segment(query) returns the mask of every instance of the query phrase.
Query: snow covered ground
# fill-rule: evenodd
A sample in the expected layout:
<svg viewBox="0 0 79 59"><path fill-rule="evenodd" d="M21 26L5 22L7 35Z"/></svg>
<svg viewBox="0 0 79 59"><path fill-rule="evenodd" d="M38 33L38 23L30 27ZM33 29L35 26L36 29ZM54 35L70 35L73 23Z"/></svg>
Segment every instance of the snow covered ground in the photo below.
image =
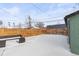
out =
<svg viewBox="0 0 79 59"><path fill-rule="evenodd" d="M75 56L75 54L71 53L69 47L67 38L68 40L68 37L67 36L59 35L45 34L41 34L43 35L34 36L30 37L26 37L26 42L24 43L18 44L17 42L13 41L7 41L7 47L4 48L0 48L0 55L7 56Z"/></svg>

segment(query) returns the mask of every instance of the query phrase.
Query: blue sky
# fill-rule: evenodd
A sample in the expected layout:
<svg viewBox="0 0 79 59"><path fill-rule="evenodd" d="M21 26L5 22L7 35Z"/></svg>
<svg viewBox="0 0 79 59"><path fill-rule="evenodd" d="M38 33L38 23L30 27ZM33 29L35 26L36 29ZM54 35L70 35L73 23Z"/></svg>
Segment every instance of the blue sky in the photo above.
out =
<svg viewBox="0 0 79 59"><path fill-rule="evenodd" d="M8 26L8 22L12 22L11 23L15 22L17 26L18 22L19 23L25 24L26 19L28 22L27 17L30 15L32 19L32 22L39 21L44 21L42 22L46 21L50 21L58 19L61 20L59 19L63 19L64 16L76 10L79 10L79 8L78 4L72 3L46 3L48 4L44 3L34 3L36 4L32 3L0 3L0 20L2 20L4 25L2 26L6 26L4 27ZM50 25L51 23L52 25L52 22L49 22ZM62 23L62 22L63 21L59 22ZM49 23L45 23L46 24L48 24ZM53 23L55 23L54 21Z"/></svg>

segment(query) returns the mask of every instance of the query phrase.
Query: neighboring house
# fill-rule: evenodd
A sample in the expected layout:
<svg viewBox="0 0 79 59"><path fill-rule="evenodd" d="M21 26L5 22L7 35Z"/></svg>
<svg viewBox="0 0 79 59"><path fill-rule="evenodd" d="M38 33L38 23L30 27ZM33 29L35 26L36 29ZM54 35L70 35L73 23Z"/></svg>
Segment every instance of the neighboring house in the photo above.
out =
<svg viewBox="0 0 79 59"><path fill-rule="evenodd" d="M65 24L58 24L56 25L49 25L45 28L50 29L46 32L54 34L58 34L67 35L67 29Z"/></svg>
<svg viewBox="0 0 79 59"><path fill-rule="evenodd" d="M47 28L52 28L50 29L57 28L55 29L60 28L65 28L67 26L64 24L58 24L56 25L48 25Z"/></svg>

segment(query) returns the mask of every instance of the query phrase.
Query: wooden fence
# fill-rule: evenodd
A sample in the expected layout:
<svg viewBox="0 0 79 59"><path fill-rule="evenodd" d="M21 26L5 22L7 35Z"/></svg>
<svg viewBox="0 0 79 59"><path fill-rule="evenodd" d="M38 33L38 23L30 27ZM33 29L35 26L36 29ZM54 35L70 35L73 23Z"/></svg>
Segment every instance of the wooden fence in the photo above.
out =
<svg viewBox="0 0 79 59"><path fill-rule="evenodd" d="M25 28L0 28L0 36L3 35L7 35L20 34L23 36L31 36L43 34L58 34L67 35L67 28L61 29L49 29L45 28L37 29L33 28L29 29Z"/></svg>

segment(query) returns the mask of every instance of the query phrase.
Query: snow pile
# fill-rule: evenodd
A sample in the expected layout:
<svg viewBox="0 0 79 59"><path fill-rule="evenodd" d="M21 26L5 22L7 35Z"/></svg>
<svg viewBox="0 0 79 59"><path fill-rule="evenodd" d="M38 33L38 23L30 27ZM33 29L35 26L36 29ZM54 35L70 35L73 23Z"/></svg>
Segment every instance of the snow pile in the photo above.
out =
<svg viewBox="0 0 79 59"><path fill-rule="evenodd" d="M72 54L70 51L67 39L67 36L60 35L56 35L48 34L50 35L44 34L42 35L34 36L30 37L26 37L26 42L22 44L16 44L16 46L5 48L5 52L2 54L4 55L8 56L6 55L11 56L9 55L16 56L61 56L59 55L64 56L66 56L71 55L69 56L74 55L76 54Z"/></svg>

